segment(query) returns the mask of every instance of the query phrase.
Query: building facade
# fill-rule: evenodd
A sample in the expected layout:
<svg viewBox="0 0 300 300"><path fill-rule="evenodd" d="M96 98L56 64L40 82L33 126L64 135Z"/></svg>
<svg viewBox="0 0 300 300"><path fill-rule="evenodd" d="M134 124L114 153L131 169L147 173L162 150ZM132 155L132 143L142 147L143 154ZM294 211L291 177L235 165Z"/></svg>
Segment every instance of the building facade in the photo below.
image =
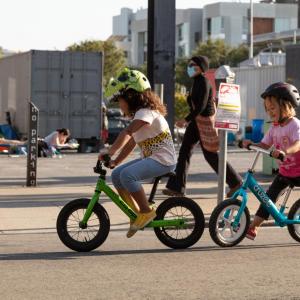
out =
<svg viewBox="0 0 300 300"><path fill-rule="evenodd" d="M203 30L203 41L207 41L209 39L223 39L229 46L236 46L248 42L249 26L249 3L243 3L219 2L205 6L203 10L203 22L202 26ZM253 16L253 36L273 32L277 33L279 32L297 29L298 12L296 4L284 4L262 3L254 3Z"/></svg>
<svg viewBox="0 0 300 300"><path fill-rule="evenodd" d="M131 9L125 8L121 8L121 14L113 17L113 33L111 38L114 39L116 45L125 51L125 55L127 59L128 64L135 66L139 66L146 62L147 56L147 9L141 9L134 13ZM202 39L202 9L178 9L176 12L176 58L181 57L186 57L190 56L195 47Z"/></svg>
<svg viewBox="0 0 300 300"><path fill-rule="evenodd" d="M180 9L176 10L176 58L183 57L189 57L199 42L210 40L221 39L227 44L234 47L244 43L248 43L249 31L249 3L231 2L220 2L204 6L203 9ZM122 8L120 15L113 17L113 32L112 37L118 47L124 50L129 65L135 66L139 66L146 62L147 54L147 9L141 9L136 12L128 8ZM253 17L254 37L254 41L256 36L263 36L267 34L273 33L277 34L283 32L297 30L298 14L298 8L297 4L254 3Z"/></svg>

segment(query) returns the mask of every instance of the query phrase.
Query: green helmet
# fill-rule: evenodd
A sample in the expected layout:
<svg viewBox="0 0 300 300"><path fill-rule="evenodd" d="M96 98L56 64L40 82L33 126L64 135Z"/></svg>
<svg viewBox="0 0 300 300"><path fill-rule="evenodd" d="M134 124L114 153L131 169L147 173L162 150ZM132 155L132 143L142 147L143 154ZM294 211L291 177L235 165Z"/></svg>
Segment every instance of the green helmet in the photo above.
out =
<svg viewBox="0 0 300 300"><path fill-rule="evenodd" d="M118 78L111 78L105 90L104 94L106 98L110 98L125 90L132 89L138 92L142 92L148 89L152 89L149 81L145 75L141 72L136 70L131 70L127 68L124 68L121 72L117 77Z"/></svg>

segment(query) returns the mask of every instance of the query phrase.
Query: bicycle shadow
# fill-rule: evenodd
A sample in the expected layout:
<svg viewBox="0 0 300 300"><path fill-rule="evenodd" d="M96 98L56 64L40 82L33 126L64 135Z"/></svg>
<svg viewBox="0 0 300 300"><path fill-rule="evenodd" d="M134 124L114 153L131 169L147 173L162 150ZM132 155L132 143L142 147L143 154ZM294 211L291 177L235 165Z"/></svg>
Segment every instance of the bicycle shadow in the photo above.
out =
<svg viewBox="0 0 300 300"><path fill-rule="evenodd" d="M212 246L196 247L185 249L153 249L131 250L122 250L96 251L85 253L81 252L51 252L29 253L14 253L0 254L0 261L14 261L55 260L71 260L83 257L119 256L126 255L132 255L155 254L161 254L184 253L200 252L219 251L236 251L247 250L268 249L281 248L296 247L300 247L300 243L290 243L286 244L275 244L253 245L239 245L233 248L223 248L216 246Z"/></svg>

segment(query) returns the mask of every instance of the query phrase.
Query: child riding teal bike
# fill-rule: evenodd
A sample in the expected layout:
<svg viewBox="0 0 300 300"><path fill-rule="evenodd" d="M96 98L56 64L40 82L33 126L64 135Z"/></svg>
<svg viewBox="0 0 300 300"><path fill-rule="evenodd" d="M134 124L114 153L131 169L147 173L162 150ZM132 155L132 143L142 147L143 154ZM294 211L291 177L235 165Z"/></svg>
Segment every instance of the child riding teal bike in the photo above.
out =
<svg viewBox="0 0 300 300"><path fill-rule="evenodd" d="M259 226L272 215L278 225L283 227L287 225L291 235L296 241L300 242L300 199L293 204L287 218L284 213L287 201L292 189L296 186L300 186L300 122L295 116L295 108L298 107L300 102L298 90L292 85L287 83L279 82L269 86L261 96L264 100L264 105L267 113L272 120L273 124L260 143L254 144L248 140L243 141L240 146L257 151L257 155L251 168L247 173L242 186L233 196L230 200L224 201L216 207L211 216L209 227L212 239L218 244L225 247L236 245L246 236L250 239L255 240ZM266 194L253 177L254 168L258 159L259 153L265 153L281 161L279 169L279 173L274 179ZM249 226L250 220L249 212L247 208L247 188L251 191L261 203L252 223ZM288 186L286 196L279 211L275 205L278 198ZM242 201L238 200L238 196L242 198Z"/></svg>

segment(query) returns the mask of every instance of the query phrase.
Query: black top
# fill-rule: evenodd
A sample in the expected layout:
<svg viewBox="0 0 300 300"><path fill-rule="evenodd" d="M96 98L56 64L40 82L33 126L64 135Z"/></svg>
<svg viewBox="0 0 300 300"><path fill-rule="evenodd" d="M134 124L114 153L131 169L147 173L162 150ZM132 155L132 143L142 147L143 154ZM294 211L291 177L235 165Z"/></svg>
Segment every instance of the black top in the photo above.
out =
<svg viewBox="0 0 300 300"><path fill-rule="evenodd" d="M187 101L189 105L190 109L190 114L184 119L189 122L194 119L197 115L206 116L212 116L215 112L215 108L213 100L212 88L208 80L202 73L194 78L191 94L187 97Z"/></svg>

